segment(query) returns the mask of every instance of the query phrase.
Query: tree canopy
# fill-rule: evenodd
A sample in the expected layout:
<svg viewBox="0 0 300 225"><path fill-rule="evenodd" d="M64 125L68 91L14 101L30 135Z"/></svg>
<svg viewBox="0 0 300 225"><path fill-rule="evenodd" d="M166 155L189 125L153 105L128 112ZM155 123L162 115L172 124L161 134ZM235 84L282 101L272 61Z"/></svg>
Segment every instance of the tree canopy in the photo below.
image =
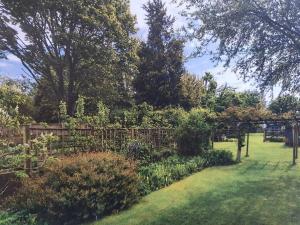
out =
<svg viewBox="0 0 300 225"><path fill-rule="evenodd" d="M214 47L212 58L218 62L224 62L227 67L232 61L235 67L245 79L254 78L258 83L261 88L267 88L281 83L283 90L291 90L300 91L299 81L300 63L300 19L299 15L300 7L300 0L257 0L253 1L245 0L215 0L207 1L181 0L183 4L187 5L187 10L183 13L189 19L189 24L186 28L188 37L192 40L196 40L198 47L195 53L197 55L207 53L207 49Z"/></svg>
<svg viewBox="0 0 300 225"><path fill-rule="evenodd" d="M51 92L51 104L58 105L61 100L66 101L69 114L74 114L75 103L79 95L89 95L93 97L105 96L105 93L114 93L117 101L125 99L125 94L131 90L131 82L136 71L137 49L137 42L132 35L135 31L135 19L130 13L128 0L113 0L109 1L95 0L88 1L80 0L0 0L0 44L6 52L14 55L20 59L23 65L27 70L27 75L38 83L43 92L44 85L48 86L47 91ZM90 93L92 88L94 95ZM21 37L22 33L26 38ZM48 93L43 96L48 97Z"/></svg>
<svg viewBox="0 0 300 225"><path fill-rule="evenodd" d="M277 114L281 114L291 112L295 112L300 109L300 100L296 96L290 95L282 95L284 96L279 96L274 100L270 103L269 108L273 113Z"/></svg>

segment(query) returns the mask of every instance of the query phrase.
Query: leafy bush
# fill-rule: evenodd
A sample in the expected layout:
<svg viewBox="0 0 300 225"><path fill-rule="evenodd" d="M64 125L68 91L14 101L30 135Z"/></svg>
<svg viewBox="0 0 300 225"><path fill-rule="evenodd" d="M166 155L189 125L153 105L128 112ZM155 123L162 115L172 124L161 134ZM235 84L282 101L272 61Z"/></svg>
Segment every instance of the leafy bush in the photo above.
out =
<svg viewBox="0 0 300 225"><path fill-rule="evenodd" d="M143 182L142 191L144 195L152 191L154 191L167 186L180 179L193 173L201 170L205 165L205 159L201 157L197 157L189 158L178 156L173 156L166 159L161 162L155 163L141 168L139 173L142 178Z"/></svg>
<svg viewBox="0 0 300 225"><path fill-rule="evenodd" d="M127 147L125 150L125 156L129 158L139 162L141 164L147 164L151 162L152 160L152 150L150 146L145 143L144 143L140 141L134 140L129 142Z"/></svg>
<svg viewBox="0 0 300 225"><path fill-rule="evenodd" d="M131 140L127 145L123 151L123 152L127 158L137 161L140 166L143 165L147 165L151 163L160 161L169 157L175 154L176 153L174 150L167 148L155 149L153 148L149 145L141 141L135 140Z"/></svg>
<svg viewBox="0 0 300 225"><path fill-rule="evenodd" d="M0 211L0 225L46 225L46 223L40 224L38 224L36 217L32 215L25 212L21 212L15 213L4 212Z"/></svg>
<svg viewBox="0 0 300 225"><path fill-rule="evenodd" d="M162 148L160 149L153 149L152 154L152 162L158 162L168 158L175 155L176 154L176 150L175 150L171 148Z"/></svg>
<svg viewBox="0 0 300 225"><path fill-rule="evenodd" d="M193 156L198 155L205 152L209 149L210 144L210 140L212 127L207 121L207 113L203 110L195 109L190 112L188 116L184 121L179 127L176 132L176 136L178 148L179 153L186 156Z"/></svg>
<svg viewBox="0 0 300 225"><path fill-rule="evenodd" d="M208 152L205 155L206 161L207 159L206 166L229 165L234 163L233 156L232 152L225 150L212 150Z"/></svg>
<svg viewBox="0 0 300 225"><path fill-rule="evenodd" d="M16 210L26 210L30 213L37 214L39 218L43 218L50 224L77 224L86 219L99 218L130 206L138 200L140 196L138 189L140 181L136 172L136 168L133 162L125 159L124 157L110 153L91 153L62 159L61 161L56 161L48 165L44 173L40 178L32 180L24 180L23 186L17 194L9 200L11 209Z"/></svg>
<svg viewBox="0 0 300 225"><path fill-rule="evenodd" d="M268 141L273 142L285 142L285 137L277 137L273 136L273 137L268 138Z"/></svg>

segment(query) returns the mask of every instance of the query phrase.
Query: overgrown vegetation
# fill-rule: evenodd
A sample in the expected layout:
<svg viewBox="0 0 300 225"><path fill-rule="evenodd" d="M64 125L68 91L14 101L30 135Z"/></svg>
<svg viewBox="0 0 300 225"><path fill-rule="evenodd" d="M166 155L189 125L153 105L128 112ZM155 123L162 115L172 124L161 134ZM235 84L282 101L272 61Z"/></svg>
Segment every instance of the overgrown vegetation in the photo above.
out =
<svg viewBox="0 0 300 225"><path fill-rule="evenodd" d="M41 176L35 179L25 179L22 186L16 195L8 199L7 206L10 210L19 211L25 211L32 214L36 214L40 220L46 221L50 224L77 224L84 220L100 218L111 213L127 208L137 201L140 197L138 189L140 181L137 174L135 164L121 156L110 153L91 153L67 158L49 163Z"/></svg>

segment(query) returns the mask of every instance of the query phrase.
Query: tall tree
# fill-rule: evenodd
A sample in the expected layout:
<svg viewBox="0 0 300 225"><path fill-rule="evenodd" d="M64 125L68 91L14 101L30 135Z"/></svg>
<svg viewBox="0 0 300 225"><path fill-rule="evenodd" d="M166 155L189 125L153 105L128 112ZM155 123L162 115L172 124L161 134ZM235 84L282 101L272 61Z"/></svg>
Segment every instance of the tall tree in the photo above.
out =
<svg viewBox="0 0 300 225"><path fill-rule="evenodd" d="M216 99L217 83L214 78L213 74L206 72L204 76L202 78L204 85L205 90L205 94L202 98L201 100L201 104L212 111L214 108L216 103Z"/></svg>
<svg viewBox="0 0 300 225"><path fill-rule="evenodd" d="M184 72L184 59L183 52L184 44L182 40L177 38L173 30L174 18L167 15L167 9L161 0L154 0L148 2L144 7L147 13L146 18L147 24L149 27L149 32L147 42L142 44L140 55L141 62L139 66L139 72L137 77L134 82L137 102L146 102L157 107L163 107L169 105L175 105L179 104L179 97L180 79Z"/></svg>
<svg viewBox="0 0 300 225"><path fill-rule="evenodd" d="M299 14L300 10L300 0L210 0L212 1L178 0L187 5L187 9L185 13L190 21L186 29L189 37L194 40L197 39L198 46L196 54L201 54L206 53L207 46L215 46L213 53L213 59L219 62L223 61L227 67L233 61L236 68L246 80L249 78L254 78L262 88L271 87L275 84L281 84L284 90L291 90L300 91L300 87L299 83L300 77L300 18Z"/></svg>
<svg viewBox="0 0 300 225"><path fill-rule="evenodd" d="M239 93L240 97L242 104L241 102L241 107L246 107L244 108L251 107L265 106L265 104L261 93L257 91L248 91L250 90Z"/></svg>
<svg viewBox="0 0 300 225"><path fill-rule="evenodd" d="M27 71L27 75L32 78L42 87L46 84L51 93L43 96L53 96L52 104L58 105L61 100L66 101L69 115L74 115L75 103L79 95L99 96L103 87L118 93L130 91L130 82L135 73L137 56L136 52L137 42L132 36L135 32L135 19L130 13L128 0L28 0L0 0L0 46L4 46L4 50L18 57ZM93 94L89 93L90 87L95 89ZM22 29L20 33L17 28Z"/></svg>
<svg viewBox="0 0 300 225"><path fill-rule="evenodd" d="M181 77L180 88L180 105L184 108L189 110L190 108L201 106L201 98L203 98L205 94L204 82L200 79L197 79L197 77L193 75L186 73Z"/></svg>
<svg viewBox="0 0 300 225"><path fill-rule="evenodd" d="M282 95L284 96L279 96L274 100L270 103L269 108L273 113L280 114L290 112L294 112L300 109L300 102L298 97L291 95Z"/></svg>

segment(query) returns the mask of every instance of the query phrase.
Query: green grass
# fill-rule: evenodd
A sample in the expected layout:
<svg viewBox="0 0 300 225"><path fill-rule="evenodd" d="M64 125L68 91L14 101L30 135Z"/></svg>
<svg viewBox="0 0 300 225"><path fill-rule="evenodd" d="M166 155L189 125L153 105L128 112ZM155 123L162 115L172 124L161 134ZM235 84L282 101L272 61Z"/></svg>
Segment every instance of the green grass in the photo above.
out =
<svg viewBox="0 0 300 225"><path fill-rule="evenodd" d="M233 166L208 168L166 188L148 195L132 208L119 214L107 217L99 221L91 224L97 225L209 225L285 225L300 224L300 173L299 166L291 166L292 150L283 146L281 143L262 143L262 136L253 134L250 138L250 158L243 157L242 163ZM236 143L227 142L229 143L215 143L215 148L229 149L235 153L236 151Z"/></svg>

